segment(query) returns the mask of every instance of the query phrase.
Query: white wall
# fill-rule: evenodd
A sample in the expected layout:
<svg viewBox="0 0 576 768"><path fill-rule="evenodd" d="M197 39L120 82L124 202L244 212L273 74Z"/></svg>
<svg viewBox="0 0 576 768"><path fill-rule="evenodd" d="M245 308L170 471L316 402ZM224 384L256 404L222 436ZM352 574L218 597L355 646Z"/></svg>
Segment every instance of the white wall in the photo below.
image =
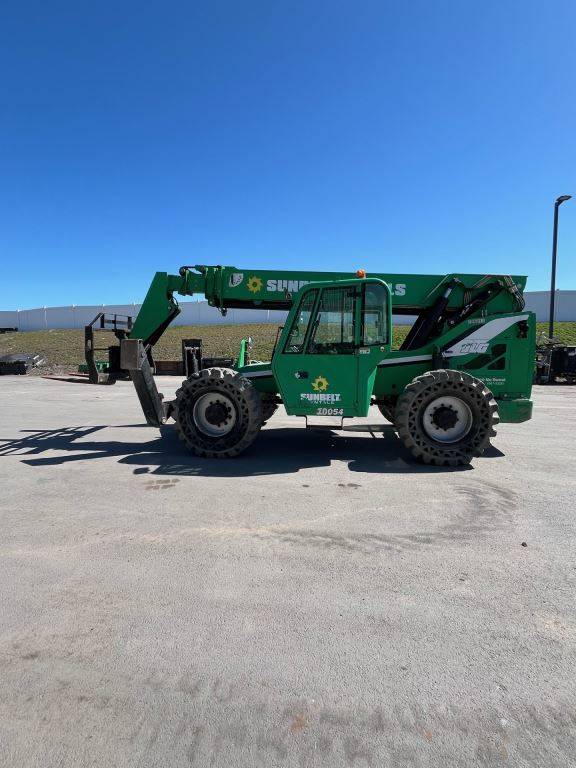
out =
<svg viewBox="0 0 576 768"><path fill-rule="evenodd" d="M555 296L555 308L554 317L555 321L576 321L576 290L557 290ZM536 314L538 321L548 321L549 315L550 291L536 291L534 292L527 292L524 294L526 301L526 308Z"/></svg>
<svg viewBox="0 0 576 768"><path fill-rule="evenodd" d="M21 331L68 328L82 328L91 321L100 312L130 315L135 318L140 308L140 304L124 304L126 305L76 306L43 308L15 311L0 311L0 327L16 327ZM283 324L287 312L275 310L230 309L226 317L205 302L190 302L179 303L182 311L175 321L173 325L194 325L264 323ZM576 321L576 291L557 291L556 297L555 320L560 321ZM549 291L525 292L526 309L535 312L539 321L548 321ZM396 317L395 322L400 324L413 322L413 317Z"/></svg>
<svg viewBox="0 0 576 768"><path fill-rule="evenodd" d="M110 314L129 315L135 318L140 308L140 304L129 304L127 305L75 306L43 308L15 311L0 311L0 327L15 327L22 331L71 328L82 329L96 317L99 312ZM262 310L230 309L224 318L218 310L203 302L180 302L181 312L172 325L202 325L223 324L266 323L283 324L287 312L274 310Z"/></svg>

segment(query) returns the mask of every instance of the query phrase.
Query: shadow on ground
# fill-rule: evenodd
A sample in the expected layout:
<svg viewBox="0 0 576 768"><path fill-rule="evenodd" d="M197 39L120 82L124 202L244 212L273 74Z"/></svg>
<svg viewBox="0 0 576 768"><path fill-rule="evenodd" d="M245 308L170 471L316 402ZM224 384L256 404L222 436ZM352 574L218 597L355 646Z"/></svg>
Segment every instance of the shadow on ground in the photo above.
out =
<svg viewBox="0 0 576 768"><path fill-rule="evenodd" d="M160 436L145 442L100 440L96 434L108 428L102 425L41 431L22 430L22 437L10 439L0 438L0 456L20 456L22 462L32 467L64 465L73 462L118 457L118 463L132 467L134 474L222 477L237 477L293 473L305 468L329 466L333 461L346 462L351 471L367 473L435 473L466 471L471 467L447 468L432 467L415 462L399 440L393 428L387 426L378 434L363 433L359 436L351 436L347 433L307 430L285 427L264 429L250 450L238 458L231 460L202 459L188 452L178 440L174 428L167 426L162 428ZM490 458L504 455L492 446L483 456Z"/></svg>

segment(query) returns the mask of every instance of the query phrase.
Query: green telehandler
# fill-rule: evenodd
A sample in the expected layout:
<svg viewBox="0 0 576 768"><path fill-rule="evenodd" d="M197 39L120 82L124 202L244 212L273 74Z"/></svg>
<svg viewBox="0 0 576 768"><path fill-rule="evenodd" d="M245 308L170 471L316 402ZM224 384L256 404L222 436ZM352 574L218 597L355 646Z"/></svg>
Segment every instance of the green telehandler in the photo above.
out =
<svg viewBox="0 0 576 768"><path fill-rule="evenodd" d="M121 367L130 372L148 424L156 427L173 417L181 440L197 455L209 458L229 458L239 455L253 443L260 429L282 402L288 415L311 417L336 417L341 429L345 418L366 416L373 403L395 427L401 441L417 459L429 464L455 466L468 463L487 449L498 422L521 422L532 418L531 386L535 348L535 316L524 310L525 277L463 274L419 275L313 272L239 269L233 266L183 266L177 275L157 272L130 332L120 342ZM210 305L225 313L229 308L280 309L289 311L286 322L280 330L270 363L250 361L250 340L243 340L236 363L231 367L205 365L200 346L191 348L187 376L173 401L166 402L155 386L152 349L180 309L174 295L202 294ZM392 314L417 316L399 351L391 348Z"/></svg>

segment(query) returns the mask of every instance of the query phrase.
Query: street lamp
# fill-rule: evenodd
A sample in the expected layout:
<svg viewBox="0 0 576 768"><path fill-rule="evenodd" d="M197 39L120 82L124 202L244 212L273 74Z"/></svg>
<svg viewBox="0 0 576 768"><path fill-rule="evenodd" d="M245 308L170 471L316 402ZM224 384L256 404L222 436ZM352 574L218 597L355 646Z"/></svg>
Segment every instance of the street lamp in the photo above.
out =
<svg viewBox="0 0 576 768"><path fill-rule="evenodd" d="M554 320L555 298L556 267L557 245L558 223L558 210L560 205L567 200L571 199L571 195L562 195L556 199L554 206L553 244L552 255L552 267L551 278L550 299L549 322L549 338L552 339L554 332Z"/></svg>

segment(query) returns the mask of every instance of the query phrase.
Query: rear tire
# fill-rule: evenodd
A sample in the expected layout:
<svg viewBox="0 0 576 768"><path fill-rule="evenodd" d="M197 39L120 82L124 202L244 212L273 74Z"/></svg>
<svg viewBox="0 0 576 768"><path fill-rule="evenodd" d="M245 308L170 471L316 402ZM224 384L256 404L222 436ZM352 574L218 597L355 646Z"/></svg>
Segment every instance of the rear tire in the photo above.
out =
<svg viewBox="0 0 576 768"><path fill-rule="evenodd" d="M415 457L425 463L441 466L455 466L469 464L473 458L481 455L490 443L490 438L496 435L495 427L499 420L497 404L492 394L481 380L460 371L448 370L435 370L415 378L405 389L398 402L395 414L395 423L400 439Z"/></svg>
<svg viewBox="0 0 576 768"><path fill-rule="evenodd" d="M262 406L260 396L249 380L234 370L223 368L208 368L190 376L176 393L174 416L179 437L196 455L207 458L231 458L237 456L249 447L258 435L262 422Z"/></svg>
<svg viewBox="0 0 576 768"><path fill-rule="evenodd" d="M395 421L395 404L391 402L387 403L381 402L377 402L376 404L380 412L386 420L387 419L393 425Z"/></svg>

